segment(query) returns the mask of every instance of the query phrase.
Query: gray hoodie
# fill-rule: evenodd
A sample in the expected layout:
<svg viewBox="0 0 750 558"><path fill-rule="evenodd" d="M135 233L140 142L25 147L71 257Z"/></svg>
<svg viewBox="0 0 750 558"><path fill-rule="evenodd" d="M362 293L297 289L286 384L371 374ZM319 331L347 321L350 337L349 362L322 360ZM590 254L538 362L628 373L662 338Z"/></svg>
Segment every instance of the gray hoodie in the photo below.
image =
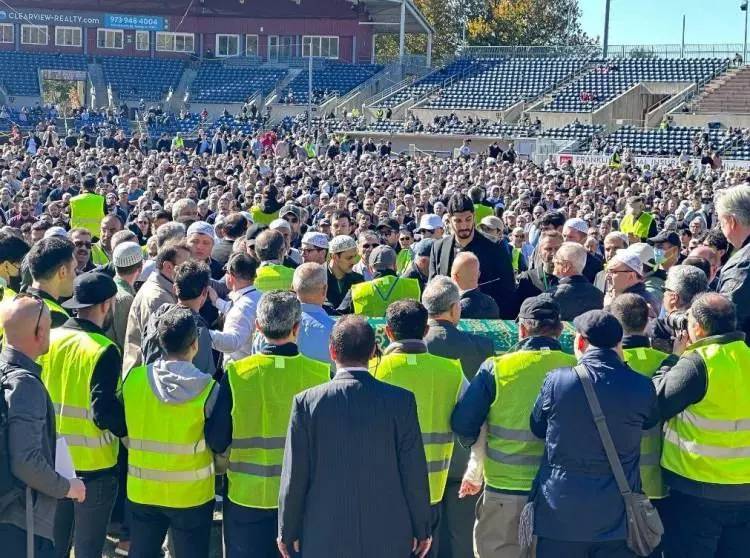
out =
<svg viewBox="0 0 750 558"><path fill-rule="evenodd" d="M179 404L192 400L199 396L209 383L213 383L213 378L196 367L190 362L159 359L153 363L147 366L148 381L153 393L165 404ZM205 417L210 416L217 397L218 389L213 389L205 405Z"/></svg>

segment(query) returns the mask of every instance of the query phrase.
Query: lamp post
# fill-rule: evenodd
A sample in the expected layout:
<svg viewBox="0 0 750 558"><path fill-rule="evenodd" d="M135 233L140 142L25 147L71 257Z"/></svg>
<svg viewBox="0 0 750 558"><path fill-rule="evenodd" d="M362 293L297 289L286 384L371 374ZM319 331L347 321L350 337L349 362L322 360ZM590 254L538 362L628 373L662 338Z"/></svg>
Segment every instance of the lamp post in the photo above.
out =
<svg viewBox="0 0 750 558"><path fill-rule="evenodd" d="M602 51L603 57L606 60L608 51L609 31L610 9L610 0L606 0L605 7L605 21L603 39L603 47Z"/></svg>
<svg viewBox="0 0 750 558"><path fill-rule="evenodd" d="M741 11L745 12L744 36L743 51L743 64L747 64L747 47L748 25L748 0L744 0L740 6Z"/></svg>

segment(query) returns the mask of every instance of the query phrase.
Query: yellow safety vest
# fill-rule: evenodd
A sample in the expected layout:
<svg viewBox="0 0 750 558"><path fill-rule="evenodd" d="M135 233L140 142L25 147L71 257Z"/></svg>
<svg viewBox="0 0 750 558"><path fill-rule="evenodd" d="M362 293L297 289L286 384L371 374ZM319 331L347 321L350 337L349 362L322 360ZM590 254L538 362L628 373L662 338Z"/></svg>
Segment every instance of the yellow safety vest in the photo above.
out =
<svg viewBox="0 0 750 558"><path fill-rule="evenodd" d="M649 230L654 219L650 213L642 212L638 219L634 220L633 216L629 214L625 215L622 220L620 226L620 232L627 234L631 234L642 240L648 239Z"/></svg>
<svg viewBox="0 0 750 558"><path fill-rule="evenodd" d="M644 493L651 499L659 499L667 496L666 488L663 481L660 463L662 448L662 422L642 434L641 444L640 471ZM624 360L634 371L648 378L652 378L659 369L662 363L670 355L649 347L637 348L623 349Z"/></svg>
<svg viewBox="0 0 750 558"><path fill-rule="evenodd" d="M576 366L576 357L556 350L542 349L538 350L522 350L493 358L496 395L488 413L487 454L485 465L485 481L488 486L499 490L530 491L544 452L544 441L539 439L530 431L529 417L544 380L548 373L556 368Z"/></svg>
<svg viewBox="0 0 750 558"><path fill-rule="evenodd" d="M6 286L2 287L2 291L0 293L3 296L0 296L0 304L4 304L7 303L15 297L17 293L8 287ZM0 323L0 342L4 335L4 330L3 323Z"/></svg>
<svg viewBox="0 0 750 558"><path fill-rule="evenodd" d="M109 264L110 260L109 256L106 253L100 243L93 243L91 251L91 257L93 265L102 266Z"/></svg>
<svg viewBox="0 0 750 558"><path fill-rule="evenodd" d="M427 353L415 354L392 353L370 363L370 371L377 379L403 388L412 392L416 398L418 416L427 463L431 504L437 504L443 499L454 442L450 424L450 417L459 395L462 382L464 378L460 361L441 357Z"/></svg>
<svg viewBox="0 0 750 558"><path fill-rule="evenodd" d="M286 266L275 264L263 265L258 268L256 278L254 284L258 291L263 292L268 292L274 290L291 290L294 270Z"/></svg>
<svg viewBox="0 0 750 558"><path fill-rule="evenodd" d="M290 357L256 354L227 364L226 371L232 395L232 438L227 475L228 481L228 497L233 503L251 508L277 509L280 484L280 479L286 435L295 395L307 389L327 382L330 377L330 365L299 355Z"/></svg>
<svg viewBox="0 0 750 558"><path fill-rule="evenodd" d="M127 496L131 501L141 504L175 508L190 508L204 504L214 499L214 470L213 455L207 447L204 437L205 406L215 384L212 379L194 399L180 403L164 403L154 393L149 383L147 366L138 366L129 372L122 386L128 437L123 441L128 450Z"/></svg>
<svg viewBox="0 0 750 558"><path fill-rule="evenodd" d="M517 248L513 247L512 250L512 266L515 273L518 273L520 264L521 256L521 250Z"/></svg>
<svg viewBox="0 0 750 558"><path fill-rule="evenodd" d="M387 275L351 286L352 299L355 313L361 315L369 317L384 317L387 307L393 302L406 299L419 300L421 295L421 290L417 279L400 278L392 275Z"/></svg>
<svg viewBox="0 0 750 558"><path fill-rule="evenodd" d="M180 149L184 147L184 138L180 137L175 136L175 137L172 142L172 148L176 149Z"/></svg>
<svg viewBox="0 0 750 558"><path fill-rule="evenodd" d="M475 224L480 224L481 220L485 217L494 215L494 211L491 207L481 204L474 204L475 218Z"/></svg>
<svg viewBox="0 0 750 558"><path fill-rule="evenodd" d="M278 211L269 214L263 212L260 207L256 206L252 206L250 210L253 221L253 223L258 224L262 224L269 225L273 220L277 219L279 215Z"/></svg>
<svg viewBox="0 0 750 558"><path fill-rule="evenodd" d="M402 249L397 256L397 273L400 274L404 272L408 266L413 260L413 254L411 249Z"/></svg>
<svg viewBox="0 0 750 558"><path fill-rule="evenodd" d="M58 436L64 437L69 448L74 467L78 471L96 471L114 467L117 463L119 444L118 440L111 432L102 430L94 423L91 401L91 382L95 367L104 351L116 344L103 335L62 327L51 330L49 351L38 360L42 368L41 378L48 391L55 410Z"/></svg>
<svg viewBox="0 0 750 558"><path fill-rule="evenodd" d="M663 468L693 481L725 485L750 484L750 391L748 387L747 374L750 369L750 350L743 339L724 344L712 343L708 338L689 347L687 352L697 352L704 360L707 370L707 392L702 400L688 407L666 423L664 431L664 444L661 462Z"/></svg>
<svg viewBox="0 0 750 558"><path fill-rule="evenodd" d="M101 221L105 215L104 210L105 200L103 196L92 193L84 193L70 198L70 224L71 228L84 228L90 232L93 237L99 237L100 233L100 225Z"/></svg>
<svg viewBox="0 0 750 558"><path fill-rule="evenodd" d="M55 301L45 298L43 300L45 304L48 308L52 315L56 313L61 314L66 320L71 317L67 310L60 305L60 304Z"/></svg>

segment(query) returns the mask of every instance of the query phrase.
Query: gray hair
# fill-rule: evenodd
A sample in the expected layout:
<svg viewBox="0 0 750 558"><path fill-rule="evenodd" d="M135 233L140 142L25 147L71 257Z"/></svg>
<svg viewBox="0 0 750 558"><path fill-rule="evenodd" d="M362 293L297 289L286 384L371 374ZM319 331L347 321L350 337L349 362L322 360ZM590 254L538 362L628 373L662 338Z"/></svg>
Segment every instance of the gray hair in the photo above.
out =
<svg viewBox="0 0 750 558"><path fill-rule="evenodd" d="M157 247L160 249L169 242L175 240L180 240L184 238L186 234L186 228L184 224L175 221L171 221L161 225L156 231Z"/></svg>
<svg viewBox="0 0 750 558"><path fill-rule="evenodd" d="M272 340L283 339L289 336L294 326L301 321L301 305L295 294L289 291L272 291L263 294L258 304L256 312L256 319L258 327L265 337Z"/></svg>
<svg viewBox="0 0 750 558"><path fill-rule="evenodd" d="M732 215L742 226L750 226L750 185L742 184L724 190L720 190L716 195L716 210L719 215Z"/></svg>
<svg viewBox="0 0 750 558"><path fill-rule="evenodd" d="M195 213L197 210L197 203L193 200L189 198L182 198L174 202L172 206L172 214L174 219L176 219L187 209L192 209Z"/></svg>
<svg viewBox="0 0 750 558"><path fill-rule="evenodd" d="M437 276L426 285L422 298L422 302L429 314L433 316L447 313L454 304L458 303L460 299L460 295L458 287L449 277L441 276Z"/></svg>
<svg viewBox="0 0 750 558"><path fill-rule="evenodd" d="M587 258L587 252L585 248L579 244L574 242L564 242L558 250L557 253L557 258L569 263L577 275L580 275L585 267Z"/></svg>
<svg viewBox="0 0 750 558"><path fill-rule="evenodd" d="M292 288L298 295L302 295L315 293L327 287L328 277L326 267L322 265L312 262L307 262L296 268L293 275Z"/></svg>
<svg viewBox="0 0 750 558"><path fill-rule="evenodd" d="M130 229L123 229L113 234L110 243L112 250L118 245L127 242L131 241L138 242L137 237Z"/></svg>
<svg viewBox="0 0 750 558"><path fill-rule="evenodd" d="M708 280L703 270L691 265L675 265L668 270L668 274L665 283L665 288L670 290L677 294L680 300L680 306L686 309L692 304L694 297L708 290Z"/></svg>
<svg viewBox="0 0 750 558"><path fill-rule="evenodd" d="M621 232L617 231L611 231L605 236L604 241L610 241L617 240L622 244L622 248L627 248L629 245L629 240L627 235Z"/></svg>

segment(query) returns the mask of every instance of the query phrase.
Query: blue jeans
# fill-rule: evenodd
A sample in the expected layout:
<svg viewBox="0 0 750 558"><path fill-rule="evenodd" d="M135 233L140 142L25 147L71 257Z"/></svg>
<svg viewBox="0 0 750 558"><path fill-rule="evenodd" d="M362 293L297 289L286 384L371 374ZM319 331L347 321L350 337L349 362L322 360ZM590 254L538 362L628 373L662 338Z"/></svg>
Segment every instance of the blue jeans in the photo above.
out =
<svg viewBox="0 0 750 558"><path fill-rule="evenodd" d="M27 532L13 525L0 523L0 542L2 549L0 552L4 558L26 558L27 554L27 549L26 542ZM54 558L54 551L52 541L35 535L34 542L34 546L35 558Z"/></svg>
<svg viewBox="0 0 750 558"><path fill-rule="evenodd" d="M665 530L674 549L667 556L671 558L704 558L709 557L725 558L747 556L750 533L750 502L736 501L719 501L691 496L672 490L670 497L671 513L667 515Z"/></svg>
<svg viewBox="0 0 750 558"><path fill-rule="evenodd" d="M69 555L71 546L74 548L75 558L101 558L106 538L107 529L117 493L118 481L114 472L83 481L86 486L86 500L82 503L75 503L70 500L61 500L58 505L55 520L54 534L55 540L55 555L59 558L64 558Z"/></svg>

